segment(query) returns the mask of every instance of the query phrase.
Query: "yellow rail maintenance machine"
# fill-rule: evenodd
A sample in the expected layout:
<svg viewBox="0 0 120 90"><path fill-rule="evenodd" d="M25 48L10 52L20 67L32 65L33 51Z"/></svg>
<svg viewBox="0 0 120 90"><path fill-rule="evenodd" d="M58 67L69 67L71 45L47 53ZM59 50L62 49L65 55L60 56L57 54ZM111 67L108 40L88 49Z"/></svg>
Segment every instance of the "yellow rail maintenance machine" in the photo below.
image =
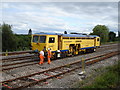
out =
<svg viewBox="0 0 120 90"><path fill-rule="evenodd" d="M32 49L33 50L41 51L41 50L45 49L47 51L49 47L51 50L52 54L52 58L56 59L57 58L63 58L69 55L75 55L87 52L93 52L97 49L96 48L100 47L100 37L95 35L91 35L75 34L66 34L50 33L36 33L32 35L31 43Z"/></svg>

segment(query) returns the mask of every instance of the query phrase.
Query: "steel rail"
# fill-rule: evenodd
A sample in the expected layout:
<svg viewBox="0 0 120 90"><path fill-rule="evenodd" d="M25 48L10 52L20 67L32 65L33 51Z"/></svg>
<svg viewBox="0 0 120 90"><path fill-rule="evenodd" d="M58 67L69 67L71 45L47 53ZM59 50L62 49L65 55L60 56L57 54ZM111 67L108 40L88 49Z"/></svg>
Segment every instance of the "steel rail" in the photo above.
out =
<svg viewBox="0 0 120 90"><path fill-rule="evenodd" d="M28 53L34 52L32 50L28 50L26 51L19 51L11 52L4 52L0 53L0 56L5 56L6 53L9 55L7 56L11 55L15 55ZM118 44L112 44L114 45L110 44L112 45L105 45L104 47L104 45L100 47L102 48L110 46L111 47L112 46L116 46Z"/></svg>
<svg viewBox="0 0 120 90"><path fill-rule="evenodd" d="M3 83L12 81L17 79L24 78L36 75L37 74L38 74L49 71L54 70L59 68L64 67L67 65L70 65L75 64L79 62L82 62L80 61L76 61L78 62L74 62L70 64L68 64L54 68L50 69L40 72L36 73L26 76L20 77L18 78L5 81L1 82ZM111 53L107 53L110 54L106 56L106 55L105 53L105 57L102 57L98 59L94 59L96 60L86 62L87 65L93 64L93 63L103 60L112 56L115 55L119 54L119 52L115 52ZM28 86L39 82L45 80L45 78L40 80L39 80L28 84L24 86L22 86L15 88L14 89L26 87ZM50 77L47 77L46 79L60 75L68 72L72 70L68 70L67 72L63 72L60 74L54 75ZM88 60L87 58L86 61ZM74 68L73 70L75 70ZM79 66L79 68L80 68L80 67Z"/></svg>
<svg viewBox="0 0 120 90"><path fill-rule="evenodd" d="M62 67L69 65L75 64L81 62L81 60L80 60L67 64L60 66L54 68L48 69L44 71L39 72L25 76L20 77L13 79L5 81L6 82L11 81L22 78L27 77L33 76L37 74L43 73L47 71L56 69ZM89 58L85 59L85 61L89 61L88 60L96 58L102 56L106 56L108 54L114 53L112 52L109 53L100 55ZM3 82L4 82L4 81L3 80ZM0 81L0 83L1 83L1 82Z"/></svg>
<svg viewBox="0 0 120 90"><path fill-rule="evenodd" d="M2 68L2 71L13 69L25 66L34 65L32 64L36 64L38 63L34 63L30 64L27 64L19 66L7 68ZM94 58L104 56L104 53L103 55L99 55L88 59L88 60ZM12 64L10 65L14 65L16 64ZM37 58L36 61L38 60ZM68 56L68 58L69 58L69 57ZM34 61L34 60L33 59L33 61ZM29 63L29 62L28 61L28 63ZM19 63L18 62L18 64L19 64ZM2 66L1 65L1 67L2 67Z"/></svg>
<svg viewBox="0 0 120 90"><path fill-rule="evenodd" d="M40 59L36 59L32 61L30 61L18 62L17 63L7 64L2 65L2 67L4 67L8 66L21 64L26 63L37 61Z"/></svg>
<svg viewBox="0 0 120 90"><path fill-rule="evenodd" d="M9 55L15 55L20 54L31 53L32 51L33 50L29 50L27 51L20 51L10 52L4 52L1 54L0 55L1 56L5 56L6 53Z"/></svg>
<svg viewBox="0 0 120 90"><path fill-rule="evenodd" d="M81 66L78 66L78 67L65 71L62 72L55 75L50 75L49 77L43 78L39 80L34 80L36 81L26 84L26 85L13 88L11 89L17 89L24 88L29 86L34 85L40 82L54 77L67 73L75 70L81 68ZM90 61L89 61L84 64L88 65L93 64L100 61L113 56L114 55L119 54L115 52L112 53L104 57L101 57L101 58ZM61 67L60 66L60 68L61 68Z"/></svg>
<svg viewBox="0 0 120 90"><path fill-rule="evenodd" d="M2 62L10 61L13 61L24 60L24 59L34 57L34 55L30 56L26 56L18 57L8 58L4 58L3 57Z"/></svg>
<svg viewBox="0 0 120 90"><path fill-rule="evenodd" d="M30 61L20 62L11 64L7 64L1 66L3 67L13 65L26 63L33 62L38 60L40 59L36 59L32 61ZM97 56L90 58L88 59L90 59L98 57L104 56L105 54Z"/></svg>
<svg viewBox="0 0 120 90"><path fill-rule="evenodd" d="M5 70L15 69L15 68L23 67L23 66L29 66L29 65L37 64L37 62L34 63L31 63L31 64L25 64L26 65L16 66L16 67L10 67L10 68L2 68L2 71L5 71ZM99 56L91 57L91 58L88 58L88 61L89 59L93 59L98 57L100 57L108 54L97 55ZM37 61L38 59L35 60L33 61ZM11 64L14 65L14 64ZM29 61L28 62L29 63ZM31 61L31 62L33 62ZM111 52L110 52L111 53ZM86 59L87 60L87 59ZM22 64L22 63L21 63ZM2 66L1 67L2 67Z"/></svg>

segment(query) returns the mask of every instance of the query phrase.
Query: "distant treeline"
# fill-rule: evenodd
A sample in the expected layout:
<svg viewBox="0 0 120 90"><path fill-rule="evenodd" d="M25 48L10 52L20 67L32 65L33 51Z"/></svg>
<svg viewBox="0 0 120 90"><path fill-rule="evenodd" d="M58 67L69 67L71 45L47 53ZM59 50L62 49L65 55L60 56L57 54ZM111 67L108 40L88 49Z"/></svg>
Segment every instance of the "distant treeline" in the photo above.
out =
<svg viewBox="0 0 120 90"><path fill-rule="evenodd" d="M4 23L4 24L0 26L0 31L2 35L2 50L3 52L10 51L14 51L29 50L30 49L31 41L31 35L24 35L14 34L12 31L12 26Z"/></svg>
<svg viewBox="0 0 120 90"><path fill-rule="evenodd" d="M31 35L23 35L15 34L17 40L15 41L17 42L16 46L16 50L29 50L31 45Z"/></svg>
<svg viewBox="0 0 120 90"><path fill-rule="evenodd" d="M109 42L116 41L120 40L120 32L118 32L118 37L116 37L116 33L112 32L114 31L109 31L109 28L107 26L103 25L97 25L93 28L93 32L89 34L92 35L96 35L100 36L101 40L101 42Z"/></svg>
<svg viewBox="0 0 120 90"><path fill-rule="evenodd" d="M14 34L12 30L12 26L8 24L3 23L0 27L0 33L2 36L2 50L3 52L8 51L17 51L26 50L30 50L31 46L30 48L31 44L31 37L32 31L33 30L29 29L28 34L25 35L21 34L22 35L18 34ZM101 40L101 42L108 42L119 41L120 39L120 32L118 32L118 37L115 36L117 35L113 32L108 30L110 29L104 25L97 25L93 28L93 32L89 34L92 35L96 35L100 36ZM77 33L79 32L74 32ZM66 33L67 35L67 32Z"/></svg>

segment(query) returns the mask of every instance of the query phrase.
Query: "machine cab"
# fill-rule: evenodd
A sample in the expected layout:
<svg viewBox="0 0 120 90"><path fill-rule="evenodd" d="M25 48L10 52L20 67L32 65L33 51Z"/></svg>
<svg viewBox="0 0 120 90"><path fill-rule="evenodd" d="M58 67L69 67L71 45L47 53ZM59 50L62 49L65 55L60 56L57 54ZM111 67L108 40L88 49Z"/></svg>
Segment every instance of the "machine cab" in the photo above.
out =
<svg viewBox="0 0 120 90"><path fill-rule="evenodd" d="M40 51L45 48L43 47L46 46L46 36L44 35L32 35L32 39L31 42L32 46L32 50L36 50Z"/></svg>
<svg viewBox="0 0 120 90"><path fill-rule="evenodd" d="M100 37L96 37L95 42L96 47L100 47Z"/></svg>
<svg viewBox="0 0 120 90"><path fill-rule="evenodd" d="M32 36L31 42L32 48L32 50L36 50L40 51L44 49L45 47L47 51L48 48L51 48L51 51L54 51L58 49L58 36L56 35L42 34L35 34L33 35Z"/></svg>

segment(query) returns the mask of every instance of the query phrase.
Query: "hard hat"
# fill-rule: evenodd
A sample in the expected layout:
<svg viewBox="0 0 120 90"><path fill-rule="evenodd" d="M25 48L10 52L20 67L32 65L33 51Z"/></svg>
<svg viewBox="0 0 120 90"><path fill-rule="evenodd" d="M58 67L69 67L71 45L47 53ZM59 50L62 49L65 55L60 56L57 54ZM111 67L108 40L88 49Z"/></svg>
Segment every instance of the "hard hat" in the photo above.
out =
<svg viewBox="0 0 120 90"><path fill-rule="evenodd" d="M57 50L57 52L60 52L60 50Z"/></svg>
<svg viewBox="0 0 120 90"><path fill-rule="evenodd" d="M47 49L50 50L50 48Z"/></svg>

